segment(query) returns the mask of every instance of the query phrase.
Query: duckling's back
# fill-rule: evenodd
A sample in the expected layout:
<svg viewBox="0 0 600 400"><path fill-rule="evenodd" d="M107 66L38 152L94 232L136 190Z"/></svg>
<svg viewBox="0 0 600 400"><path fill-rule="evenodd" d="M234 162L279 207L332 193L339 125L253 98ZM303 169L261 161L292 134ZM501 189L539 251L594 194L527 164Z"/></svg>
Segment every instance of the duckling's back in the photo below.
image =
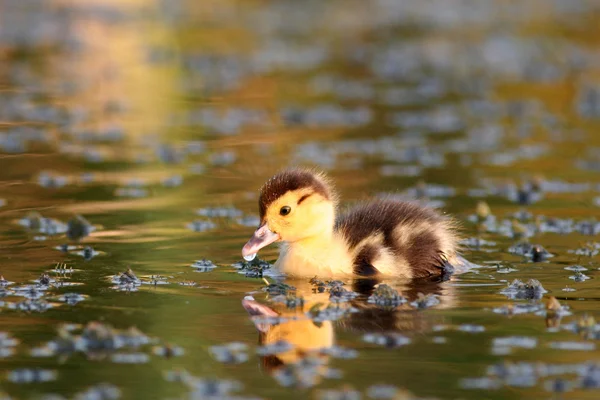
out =
<svg viewBox="0 0 600 400"><path fill-rule="evenodd" d="M454 257L457 249L456 227L452 220L432 209L421 206L415 203L386 200L375 200L358 206L339 216L335 226L336 233L342 236L348 246L354 260L353 267L356 274L368 276L380 273L382 274L414 278L442 275L448 267L448 259Z"/></svg>

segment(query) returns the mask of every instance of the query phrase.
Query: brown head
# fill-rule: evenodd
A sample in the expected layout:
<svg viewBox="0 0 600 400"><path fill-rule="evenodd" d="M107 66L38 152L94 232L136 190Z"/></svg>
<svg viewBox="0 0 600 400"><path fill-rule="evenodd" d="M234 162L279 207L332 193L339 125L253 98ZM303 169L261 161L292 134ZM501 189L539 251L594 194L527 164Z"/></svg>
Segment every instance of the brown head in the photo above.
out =
<svg viewBox="0 0 600 400"><path fill-rule="evenodd" d="M251 239L247 242L242 251L244 257L251 256L267 245L276 241L293 242L320 235L330 235L334 225L337 198L327 179L323 174L304 169L288 169L277 174L268 180L261 189L259 199L260 225Z"/></svg>

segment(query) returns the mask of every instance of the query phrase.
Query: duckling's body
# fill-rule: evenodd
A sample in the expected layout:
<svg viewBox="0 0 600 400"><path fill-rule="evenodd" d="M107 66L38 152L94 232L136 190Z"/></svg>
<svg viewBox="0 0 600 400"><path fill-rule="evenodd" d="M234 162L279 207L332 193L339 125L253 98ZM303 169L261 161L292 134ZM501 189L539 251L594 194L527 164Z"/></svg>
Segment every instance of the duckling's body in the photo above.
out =
<svg viewBox="0 0 600 400"><path fill-rule="evenodd" d="M452 220L431 209L413 203L388 200L375 200L360 205L336 217L337 197L330 183L323 175L300 169L290 169L277 174L262 187L259 203L261 225L253 237L244 247L244 255L251 255L261 248L275 241L283 242L276 266L284 273L299 277L351 275L373 276L381 274L407 278L415 278L441 275L450 270L452 261L456 258L457 238Z"/></svg>

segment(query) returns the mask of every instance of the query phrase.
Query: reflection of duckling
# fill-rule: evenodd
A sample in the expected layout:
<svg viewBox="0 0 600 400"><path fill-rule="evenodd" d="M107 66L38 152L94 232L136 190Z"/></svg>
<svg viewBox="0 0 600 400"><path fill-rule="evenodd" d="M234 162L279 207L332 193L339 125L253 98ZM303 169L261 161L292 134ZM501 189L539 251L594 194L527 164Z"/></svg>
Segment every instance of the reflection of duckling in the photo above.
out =
<svg viewBox="0 0 600 400"><path fill-rule="evenodd" d="M331 304L328 293L313 292L313 286L305 281L294 281L294 285L298 287L298 291L307 301L301 307L290 309L281 304L263 304L248 296L242 300L242 305L252 317L259 334L259 345L271 348L279 343L287 343L289 347L261 357L262 365L268 372L275 373L285 366L292 364L297 365L307 358L311 360L320 359L322 365L326 365L329 359L328 350L335 346L337 330L358 333L380 333L384 334L399 333L407 334L429 332L434 325L442 323L440 317L433 314L414 312L414 308L408 304L424 295L438 295L441 302L436 308L457 307L457 298L452 286L448 286L443 282L435 279L402 281L390 287L409 301L396 307L384 307L370 303L367 299L375 292L377 281L370 279L357 279L352 282L350 289L357 292L359 296L341 305ZM315 308L325 309L329 306L340 307L347 311L340 319L324 320L314 317L311 311Z"/></svg>
<svg viewBox="0 0 600 400"><path fill-rule="evenodd" d="M363 204L341 215L336 216L337 196L325 175L301 169L290 169L279 173L266 182L260 191L259 206L261 224L241 252L247 260L262 248L276 241L282 241L283 245L276 266L289 275L309 277L317 275L321 277L345 274L369 276L380 274L411 278L434 276L451 273L454 267L463 266L467 263L457 254L457 238L453 221L433 210L413 203L384 200L374 200Z"/></svg>
<svg viewBox="0 0 600 400"><path fill-rule="evenodd" d="M291 348L274 355L268 355L262 358L263 366L269 370L273 370L281 365L298 362L311 353L332 347L334 343L334 330L331 322L327 321L317 324L300 312L287 310L284 317L297 319L286 320L281 323L273 324L261 322L260 318L276 318L280 317L280 313L269 307L250 298L245 298L242 302L243 306L250 315L259 318L255 320L255 325L259 333L259 343L266 346L282 342L290 344Z"/></svg>

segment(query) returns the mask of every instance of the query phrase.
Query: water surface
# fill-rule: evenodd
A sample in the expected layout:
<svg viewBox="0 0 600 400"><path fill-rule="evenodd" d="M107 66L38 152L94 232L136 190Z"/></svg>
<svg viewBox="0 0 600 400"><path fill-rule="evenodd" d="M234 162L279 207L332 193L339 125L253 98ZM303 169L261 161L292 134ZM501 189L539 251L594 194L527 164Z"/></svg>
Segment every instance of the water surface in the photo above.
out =
<svg viewBox="0 0 600 400"><path fill-rule="evenodd" d="M51 2L0 2L0 273L10 284L0 291L0 398L84 398L87 390L104 390L105 398L201 398L206 386L177 370L201 378L236 381L228 395L268 398L355 398L353 389L368 398L390 384L419 398L552 398L597 399L600 381L597 325L586 317L598 317L597 263L600 193L600 101L599 12L596 1L481 2L452 0L405 3L389 1L276 2L208 1ZM255 354L261 335L240 302L249 293L260 303L279 309L260 278L247 277L232 266L257 222L257 192L263 182L280 168L292 165L315 166L332 175L346 207L370 196L388 196L425 201L457 217L464 237L493 243L466 243L463 254L483 267L445 282L387 282L412 302L422 293L440 302L424 309L405 304L391 310L371 306L356 282L346 282L345 288L362 292L352 303L359 311L316 326L310 319L289 327L295 334L316 331L315 340L333 340L356 357L319 356L320 367L310 367L302 356L277 360ZM512 280L539 280L547 292L534 299L513 299L501 293ZM317 294L306 280L287 280L305 300L304 310L283 312L302 316L316 303L328 303L329 293ZM523 235L555 256L541 262L508 251ZM67 238L64 223L81 214L93 227L85 238ZM48 347L59 335L73 341L87 325L88 341L70 350ZM571 315L546 319L546 301L554 295ZM478 201L486 201L495 217L478 224L474 215ZM212 348L234 342L247 345L231 358ZM55 220L26 228L33 211ZM218 267L202 273L191 265L205 258ZM228 385L209 385L209 395L225 397ZM274 246L261 252L260 258L273 262L278 253ZM297 382L281 375L286 368L307 379ZM142 282L118 277L130 267ZM46 286L35 282L45 272L51 280ZM66 253L55 248L66 244L77 246ZM65 266L74 272L51 271ZM343 388L344 394L324 391Z"/></svg>

